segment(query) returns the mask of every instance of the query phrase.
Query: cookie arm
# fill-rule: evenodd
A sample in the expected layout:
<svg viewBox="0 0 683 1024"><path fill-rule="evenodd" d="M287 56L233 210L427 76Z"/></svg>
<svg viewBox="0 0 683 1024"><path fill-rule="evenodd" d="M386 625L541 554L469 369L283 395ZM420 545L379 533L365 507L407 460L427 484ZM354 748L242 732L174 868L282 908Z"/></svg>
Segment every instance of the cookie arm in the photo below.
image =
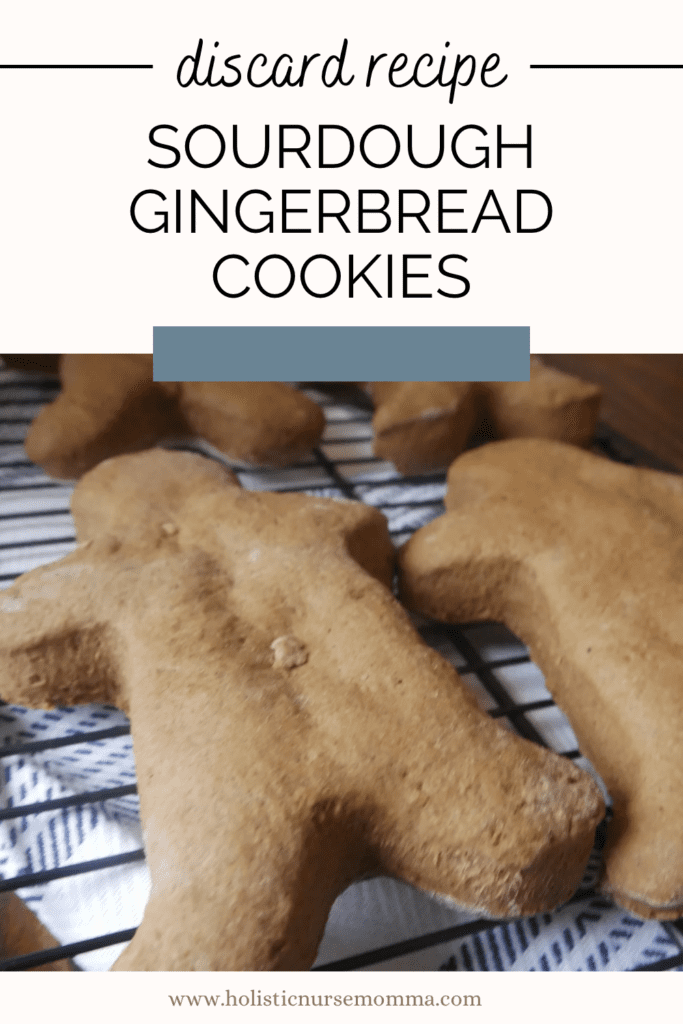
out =
<svg viewBox="0 0 683 1024"><path fill-rule="evenodd" d="M504 507L491 503L484 506L476 506L473 512L465 510L455 515L446 514L426 525L413 535L398 553L400 599L412 610L442 621L457 622L503 619L510 588L500 583L514 578L517 587L525 587L523 561L534 548L534 539L527 530L523 522L511 523ZM501 537L501 524L505 522L509 531Z"/></svg>
<svg viewBox="0 0 683 1024"><path fill-rule="evenodd" d="M109 651L109 631L103 618L98 615L99 595L108 588L104 567L82 562L78 551L58 563L37 569L22 577L0 596L0 697L7 702L32 707L112 699L115 688L113 666Z"/></svg>

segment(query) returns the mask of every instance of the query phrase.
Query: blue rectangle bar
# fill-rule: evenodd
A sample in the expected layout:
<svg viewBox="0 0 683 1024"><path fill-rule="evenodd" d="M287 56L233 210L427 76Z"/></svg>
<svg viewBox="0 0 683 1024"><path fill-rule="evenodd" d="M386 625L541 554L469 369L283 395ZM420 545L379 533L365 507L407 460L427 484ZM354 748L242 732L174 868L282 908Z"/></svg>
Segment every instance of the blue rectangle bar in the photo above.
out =
<svg viewBox="0 0 683 1024"><path fill-rule="evenodd" d="M529 379L530 328L518 326L427 327L346 326L307 327L192 327L154 327L154 379L160 381L251 381L462 380L513 381Z"/></svg>

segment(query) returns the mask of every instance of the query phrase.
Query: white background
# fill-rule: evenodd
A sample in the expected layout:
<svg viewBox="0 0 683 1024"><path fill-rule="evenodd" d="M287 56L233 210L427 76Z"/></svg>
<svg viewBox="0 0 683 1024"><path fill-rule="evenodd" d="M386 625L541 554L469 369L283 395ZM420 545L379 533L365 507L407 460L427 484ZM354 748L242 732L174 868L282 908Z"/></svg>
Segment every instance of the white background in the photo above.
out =
<svg viewBox="0 0 683 1024"><path fill-rule="evenodd" d="M531 63L683 63L683 19L680 2L615 0L428 2L238 2L125 0L112 4L90 0L2 1L0 8L0 63L152 63L154 71L0 71L0 181L0 337L10 351L150 351L155 324L529 324L533 351L681 351L680 290L683 209L680 202L682 71L530 71ZM467 188L480 198L491 187L503 198L519 188L540 188L554 201L553 225L540 235L518 236L484 228L479 235L279 236L142 234L133 227L128 212L133 195L145 188L194 189L203 192L261 187L274 193L280 188ZM402 160L390 171L373 171L356 161L340 173L273 169L236 173L231 161L209 172L186 166L163 172L149 167L148 132L154 124L172 123L185 131L206 121L222 127L286 123L340 123L357 133L380 121L401 130L411 122L422 131L477 122L493 132L499 122L513 141L533 124L534 164L530 172L512 157L503 170L467 171L446 160L437 171L412 172ZM224 299L214 289L210 274L215 261L232 250L256 260L266 252L285 252L294 263L320 250L334 255L413 251L466 253L472 290L464 300L379 300L365 292L318 301L295 289L286 299ZM221 41L221 53L337 53L344 37L349 38L349 69L358 75L353 88L326 90L312 83L303 89L179 89L174 78L180 58L193 51L199 38ZM454 53L499 54L509 81L496 90L469 86L450 107L443 89L362 88L363 68L372 52L442 53L446 39ZM596 992L576 989L576 979L509 978L470 978L489 1000L477 1019L495 1019L518 1010L528 1019L575 1019L578 1004L597 1012ZM33 975L33 1005L49 1005L56 984L70 985L69 999L93 997L88 985L104 985L102 978ZM645 1001L635 1015L654 1004L653 989L670 996L674 976L640 975L628 983ZM169 979L145 979L150 1012L160 1015ZM616 979L602 976L594 982L614 1007ZM26 1011L22 978L14 977L9 997ZM341 977L325 990L362 991L360 983ZM296 985L301 992L324 983L318 974ZM123 987L114 989L130 1002L133 978ZM402 991L432 991L416 979ZM108 1014L106 999L96 1012Z"/></svg>
<svg viewBox="0 0 683 1024"><path fill-rule="evenodd" d="M153 324L530 324L533 351L678 351L681 345L679 289L683 211L678 197L682 150L680 123L683 71L530 71L531 63L683 63L679 2L527 2L313 3L128 2L113 4L43 0L21 5L3 1L0 28L0 63L152 63L153 71L0 70L2 163L0 273L2 340L12 351L151 350ZM414 228L403 234L250 235L203 228L198 234L143 234L132 225L128 210L135 194L145 188L197 190L211 202L227 187L231 198L248 188L264 188L275 196L281 188L382 188L393 194L399 188L467 188L470 210L493 187L512 220L516 188L540 189L551 197L553 222L542 234L506 235L497 224L484 224L478 234L426 235ZM404 139L407 123L430 141L443 123L447 139L460 124L479 123L493 135L499 122L510 141L523 141L527 122L533 126L533 168L526 170L523 154L506 153L503 169L466 170L447 157L435 170L416 170L403 158L384 172L355 161L341 171L278 169L272 159L262 170L241 171L229 157L212 171L193 167L185 160L174 171L151 168L148 134L154 124L173 123L183 133L207 121L225 131L285 123L342 123L358 136L373 123L391 124ZM317 251L331 254L344 266L349 251L357 256L409 252L464 253L472 289L465 299L378 299L361 286L351 301L342 286L333 298L314 300L297 287L284 299L268 299L253 290L245 299L224 299L212 285L212 266L227 252L242 253L254 263L266 253L283 252L296 265ZM175 76L181 57L194 51L201 36L207 45L220 40L219 55L338 53L344 36L350 40L347 70L357 73L352 87L323 89L314 76L303 88L179 88ZM378 80L366 90L363 73L370 53L472 53L480 62L496 51L509 78L500 88L459 88L451 106L445 89L391 89Z"/></svg>

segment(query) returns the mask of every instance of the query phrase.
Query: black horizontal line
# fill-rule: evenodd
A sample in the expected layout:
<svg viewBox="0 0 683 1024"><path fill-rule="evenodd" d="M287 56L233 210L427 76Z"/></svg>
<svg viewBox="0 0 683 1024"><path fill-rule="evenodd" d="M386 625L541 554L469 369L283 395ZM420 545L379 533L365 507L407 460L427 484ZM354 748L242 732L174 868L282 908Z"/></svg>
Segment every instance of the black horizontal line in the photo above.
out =
<svg viewBox="0 0 683 1024"><path fill-rule="evenodd" d="M134 851L70 865L63 867L17 876L11 879L0 879L0 892L13 891L38 885L57 879L104 869L143 860L145 859L144 850L140 849Z"/></svg>
<svg viewBox="0 0 683 1024"><path fill-rule="evenodd" d="M234 463L228 462L228 466L235 474L274 474L296 470L316 470L320 468L318 463L314 461L308 461L274 466L260 467L256 465L239 465ZM196 452L196 449L187 448L188 452Z"/></svg>
<svg viewBox="0 0 683 1024"><path fill-rule="evenodd" d="M633 972L639 972L646 971L650 972L670 970L676 967L683 965L683 954L678 954L665 959L642 965L633 968Z"/></svg>
<svg viewBox="0 0 683 1024"><path fill-rule="evenodd" d="M367 425L371 425L371 418L367 413L358 415L334 417L331 416L325 420L328 426L346 425L349 424L354 425L358 424ZM321 407L326 408L320 401L318 398L316 401Z"/></svg>
<svg viewBox="0 0 683 1024"><path fill-rule="evenodd" d="M0 971L16 971L28 969L35 966L53 962L117 944L130 941L137 930L133 928L92 939L73 943L49 949L30 953L4 960L0 964Z"/></svg>
<svg viewBox="0 0 683 1024"><path fill-rule="evenodd" d="M333 461L335 465L340 466L353 465L358 463L369 464L379 464L386 461L379 458L373 455L359 455L356 457L338 458L329 461ZM325 442L325 446L331 443L329 442Z"/></svg>
<svg viewBox="0 0 683 1024"><path fill-rule="evenodd" d="M72 542L76 540L75 533L68 536L63 536L40 539L33 539L19 542L15 541L6 543L0 543L0 551L7 551L18 550L29 547L41 547Z"/></svg>
<svg viewBox="0 0 683 1024"><path fill-rule="evenodd" d="M11 520L26 518L30 518L34 519L54 515L61 515L70 512L68 501L60 507L59 505L49 509L29 510L18 512L7 513L0 517L0 521Z"/></svg>
<svg viewBox="0 0 683 1024"><path fill-rule="evenodd" d="M556 706L550 698L530 702L513 708L494 708L487 711L491 718L510 717L525 714L531 711L540 710ZM528 662L528 659L520 659L511 664ZM465 671L462 667L457 670L461 675ZM494 665L488 667L498 667L500 666Z"/></svg>
<svg viewBox="0 0 683 1024"><path fill-rule="evenodd" d="M25 374L20 378L21 371L7 370L0 368L0 390L19 390L23 391L27 390L36 392L51 391L58 390L61 386L59 381L37 373L33 375L29 384L24 378Z"/></svg>
<svg viewBox="0 0 683 1024"><path fill-rule="evenodd" d="M80 732L64 737L53 737L49 739L25 742L10 748L0 750L0 757L17 756L26 755L71 745L78 745L88 742L93 742L130 735L130 727L126 725L112 727L87 733Z"/></svg>
<svg viewBox="0 0 683 1024"><path fill-rule="evenodd" d="M20 805L0 810L0 821L22 818L30 814L34 814L92 803L98 803L113 799L137 794L137 787L134 783L123 786L115 787L38 802L28 805Z"/></svg>
<svg viewBox="0 0 683 1024"><path fill-rule="evenodd" d="M374 965L404 955L421 951L427 948L470 935L489 928L494 928L505 923L505 919L477 919L476 921L454 926L418 936L382 947L353 955L340 960L314 967L311 971L350 971Z"/></svg>
<svg viewBox="0 0 683 1024"><path fill-rule="evenodd" d="M482 932L491 930L509 923L509 918L479 918L475 920L411 938L389 945L373 949L336 961L313 967L311 971L347 971L356 970L412 953ZM568 901L566 905L574 905L595 896L593 890L580 888Z"/></svg>
<svg viewBox="0 0 683 1024"><path fill-rule="evenodd" d="M322 445L329 446L344 444L356 444L369 443L373 441L372 433L364 436L350 436L337 438L323 437L321 443Z"/></svg>
<svg viewBox="0 0 683 1024"><path fill-rule="evenodd" d="M37 398L23 397L25 398L4 399L0 400L0 406L4 407L17 406L25 406L23 405L38 407L42 404L42 399ZM14 421L10 419L6 419L2 421L9 423Z"/></svg>
<svg viewBox="0 0 683 1024"><path fill-rule="evenodd" d="M99 64L97 65L90 64L0 64L0 69L152 69L154 65Z"/></svg>
<svg viewBox="0 0 683 1024"><path fill-rule="evenodd" d="M406 500L402 502L395 503L381 502L376 505L371 505L367 503L369 507L374 507L380 509L398 510L401 509L413 509L433 507L434 509L443 511L443 502L440 497L420 500Z"/></svg>
<svg viewBox="0 0 683 1024"><path fill-rule="evenodd" d="M683 65L655 64L538 64L534 65L530 65L530 69L683 69Z"/></svg>
<svg viewBox="0 0 683 1024"><path fill-rule="evenodd" d="M34 489L56 489L70 486L67 481L52 479L52 480L42 477L32 479L28 478L17 480L10 480L9 484L0 478L0 493L12 491L26 491ZM7 469L11 470L24 468L33 469L37 476L39 472L38 467L26 460L12 462L4 462L0 464L0 471Z"/></svg>

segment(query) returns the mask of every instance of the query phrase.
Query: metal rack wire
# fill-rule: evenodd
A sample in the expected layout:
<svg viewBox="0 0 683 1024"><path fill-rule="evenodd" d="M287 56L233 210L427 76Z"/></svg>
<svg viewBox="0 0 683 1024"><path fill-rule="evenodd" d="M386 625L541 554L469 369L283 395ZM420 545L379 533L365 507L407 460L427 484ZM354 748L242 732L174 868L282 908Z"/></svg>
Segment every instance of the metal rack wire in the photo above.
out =
<svg viewBox="0 0 683 1024"><path fill-rule="evenodd" d="M44 921L51 885L70 885L86 879L89 889L101 887L114 894L118 914L104 918L125 923L100 935L97 911L76 924L76 938L58 920L52 929L64 943L56 949L0 962L0 970L18 970L69 957L82 969L104 969L103 950L112 958L134 934L144 902L144 880L126 884L127 871L143 869L144 854L139 831L132 745L128 721L117 709L95 706L34 712L0 704L0 874L0 891L18 891ZM643 922L616 907L594 890L602 839L601 831L582 886L570 903L556 912L510 922L477 919L390 879L371 880L352 887L335 904L314 970L683 970L683 922ZM253 489L291 490L363 501L383 511L396 545L443 511L444 475L405 477L372 455L370 411L344 393L312 392L326 412L327 426L321 445L306 462L280 470L235 469L243 486ZM30 377L0 368L0 589L29 568L57 559L75 547L75 536L68 508L71 486L49 479L26 459L21 446L28 426L42 404L55 396L58 386L51 377ZM551 698L525 647L502 626L486 622L448 626L421 620L416 623L426 641L452 661L488 713L527 738L553 748L591 770L579 752L573 732ZM637 447L601 425L595 447L616 460L667 468ZM112 849L84 856L103 825L122 832L123 840ZM221 458L204 444L179 444Z"/></svg>

